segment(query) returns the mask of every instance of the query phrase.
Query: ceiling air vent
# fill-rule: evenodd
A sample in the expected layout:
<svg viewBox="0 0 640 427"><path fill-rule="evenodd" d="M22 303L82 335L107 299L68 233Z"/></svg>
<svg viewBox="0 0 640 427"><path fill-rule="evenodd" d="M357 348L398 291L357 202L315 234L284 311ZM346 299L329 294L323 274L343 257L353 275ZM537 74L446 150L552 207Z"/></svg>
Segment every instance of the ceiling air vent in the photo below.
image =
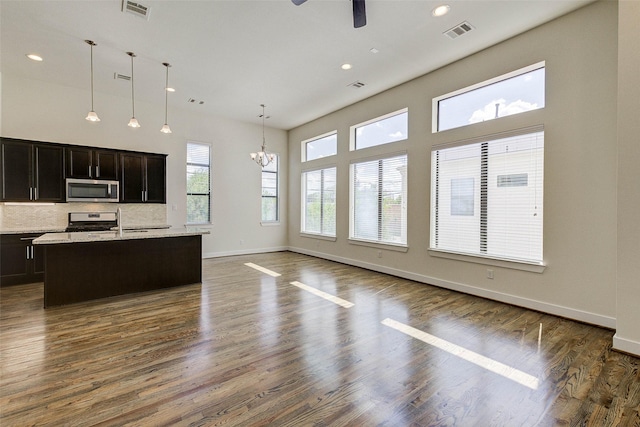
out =
<svg viewBox="0 0 640 427"><path fill-rule="evenodd" d="M475 28L471 25L471 24L466 21L465 21L450 29L442 33L452 39L454 39L469 32L470 31Z"/></svg>
<svg viewBox="0 0 640 427"><path fill-rule="evenodd" d="M136 16L141 17L147 20L149 19L150 7L146 6L139 2L135 2L130 0L122 0L122 11L130 13Z"/></svg>
<svg viewBox="0 0 640 427"><path fill-rule="evenodd" d="M131 77L126 75L121 74L116 72L114 72L114 79L119 80L131 81Z"/></svg>
<svg viewBox="0 0 640 427"><path fill-rule="evenodd" d="M360 88L364 86L365 86L365 84L359 81L356 81L346 86L350 86L356 88Z"/></svg>

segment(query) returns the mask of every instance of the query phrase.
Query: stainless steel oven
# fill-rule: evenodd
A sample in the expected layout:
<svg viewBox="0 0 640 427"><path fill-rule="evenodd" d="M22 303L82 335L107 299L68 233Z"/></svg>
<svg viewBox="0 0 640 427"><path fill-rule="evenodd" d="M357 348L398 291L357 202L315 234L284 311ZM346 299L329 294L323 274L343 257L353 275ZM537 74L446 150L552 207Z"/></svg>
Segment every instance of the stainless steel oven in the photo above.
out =
<svg viewBox="0 0 640 427"><path fill-rule="evenodd" d="M84 179L66 178L66 202L119 202L119 182L115 181Z"/></svg>

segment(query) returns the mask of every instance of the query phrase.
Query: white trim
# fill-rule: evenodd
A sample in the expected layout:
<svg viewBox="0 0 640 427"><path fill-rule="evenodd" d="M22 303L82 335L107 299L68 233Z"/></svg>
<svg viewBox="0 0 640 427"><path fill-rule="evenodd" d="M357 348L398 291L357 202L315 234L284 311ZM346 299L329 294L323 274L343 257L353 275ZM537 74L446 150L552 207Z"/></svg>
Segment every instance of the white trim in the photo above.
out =
<svg viewBox="0 0 640 427"><path fill-rule="evenodd" d="M429 248L428 251L429 255L436 257L449 259L480 264L507 268L538 273L543 273L546 268L546 265L542 263L529 262L509 259L494 258L489 256L485 256L470 254L459 253Z"/></svg>
<svg viewBox="0 0 640 427"><path fill-rule="evenodd" d="M625 338L620 337L617 332L613 337L613 349L619 351L631 354L640 357L640 342Z"/></svg>
<svg viewBox="0 0 640 427"><path fill-rule="evenodd" d="M382 249L395 251L402 252L407 252L409 248L408 245L400 244L396 244L389 242L373 241L369 240L357 239L352 237L348 239L348 243L358 245L372 247Z"/></svg>
<svg viewBox="0 0 640 427"><path fill-rule="evenodd" d="M451 290L485 298L534 310L599 326L614 329L616 325L616 321L614 317L607 316L541 301L481 288L475 286L444 280L429 276L406 271L362 261L308 250L303 248L289 247L289 251L308 255L387 274Z"/></svg>
<svg viewBox="0 0 640 427"><path fill-rule="evenodd" d="M282 223L278 220L276 221L261 221L260 224L262 226L280 226L281 224Z"/></svg>
<svg viewBox="0 0 640 427"><path fill-rule="evenodd" d="M435 97L432 100L432 133L437 133L441 132L438 128L439 101L446 99L484 87L502 81L539 69L547 67L545 60L537 63L518 69L484 81Z"/></svg>
<svg viewBox="0 0 640 427"><path fill-rule="evenodd" d="M509 130L492 134L482 135L475 137L433 145L431 148L431 152L456 147L463 146L485 142L489 142L497 140L500 140L512 137L528 135L539 132L544 132L544 124L537 124L531 126Z"/></svg>
<svg viewBox="0 0 640 427"><path fill-rule="evenodd" d="M331 241L336 241L338 237L322 234L316 234L308 232L304 232L302 231L299 233L300 237L316 239Z"/></svg>

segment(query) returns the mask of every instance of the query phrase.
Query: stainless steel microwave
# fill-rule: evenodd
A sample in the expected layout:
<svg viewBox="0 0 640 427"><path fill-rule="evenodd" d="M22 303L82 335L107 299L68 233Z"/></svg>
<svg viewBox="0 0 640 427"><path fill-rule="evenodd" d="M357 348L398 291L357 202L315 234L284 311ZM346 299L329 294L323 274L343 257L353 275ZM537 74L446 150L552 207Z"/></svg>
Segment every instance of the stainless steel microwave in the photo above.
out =
<svg viewBox="0 0 640 427"><path fill-rule="evenodd" d="M84 179L66 178L66 202L119 202L119 182L115 181Z"/></svg>

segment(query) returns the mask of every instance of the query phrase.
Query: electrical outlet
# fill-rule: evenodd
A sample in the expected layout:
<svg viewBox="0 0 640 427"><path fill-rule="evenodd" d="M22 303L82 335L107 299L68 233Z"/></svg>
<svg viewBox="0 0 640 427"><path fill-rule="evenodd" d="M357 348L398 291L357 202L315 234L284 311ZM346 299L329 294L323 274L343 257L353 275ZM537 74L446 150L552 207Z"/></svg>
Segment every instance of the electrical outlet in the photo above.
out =
<svg viewBox="0 0 640 427"><path fill-rule="evenodd" d="M242 245L244 244L244 240L242 239L241 238L239 242L241 246Z"/></svg>
<svg viewBox="0 0 640 427"><path fill-rule="evenodd" d="M494 279L494 270L490 269L487 269L486 276L489 279Z"/></svg>
<svg viewBox="0 0 640 427"><path fill-rule="evenodd" d="M382 258L382 251L380 250L378 250L377 255L378 258Z"/></svg>

